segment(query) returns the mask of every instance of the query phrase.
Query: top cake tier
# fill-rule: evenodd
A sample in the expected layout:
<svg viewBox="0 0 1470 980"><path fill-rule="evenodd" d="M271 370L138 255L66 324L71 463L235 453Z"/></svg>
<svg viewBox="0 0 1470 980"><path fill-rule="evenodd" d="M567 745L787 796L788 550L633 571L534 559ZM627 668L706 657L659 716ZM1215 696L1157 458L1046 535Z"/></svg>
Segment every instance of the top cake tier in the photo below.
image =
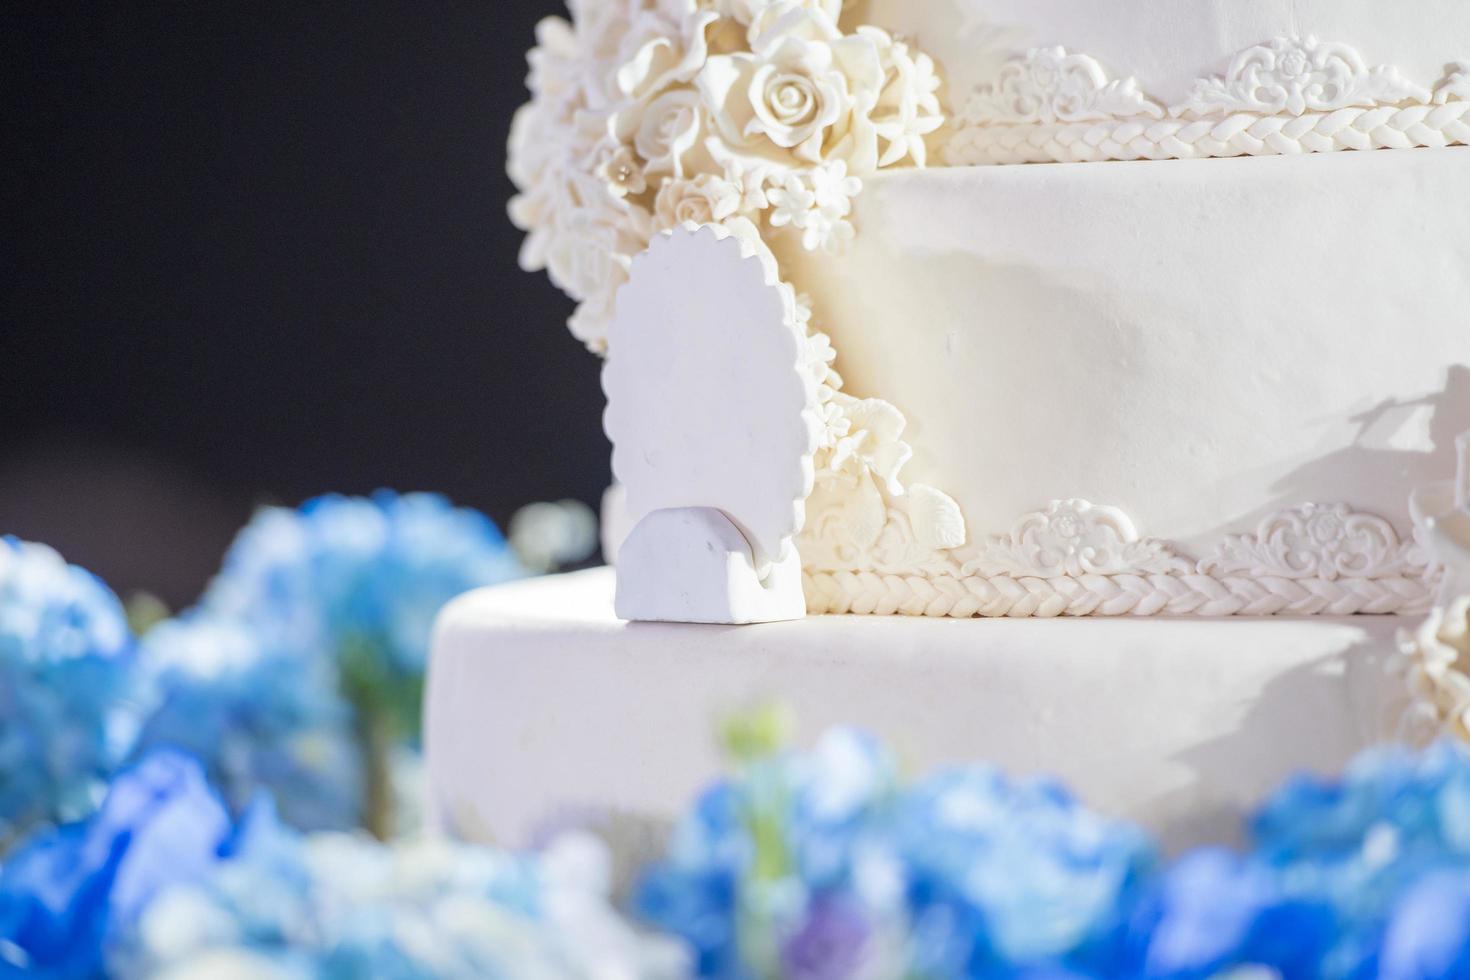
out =
<svg viewBox="0 0 1470 980"><path fill-rule="evenodd" d="M975 86L993 83L1006 62L1033 49L1059 46L1094 59L1115 79L1136 79L1139 91L1166 109L1188 105L1198 81L1227 74L1233 56L1279 37L1307 37L1354 48L1369 69L1387 68L1408 84L1431 92L1458 63L1470 58L1470 4L1458 0L1204 0L869 0L846 4L844 17L881 26L911 38L943 65L956 110Z"/></svg>

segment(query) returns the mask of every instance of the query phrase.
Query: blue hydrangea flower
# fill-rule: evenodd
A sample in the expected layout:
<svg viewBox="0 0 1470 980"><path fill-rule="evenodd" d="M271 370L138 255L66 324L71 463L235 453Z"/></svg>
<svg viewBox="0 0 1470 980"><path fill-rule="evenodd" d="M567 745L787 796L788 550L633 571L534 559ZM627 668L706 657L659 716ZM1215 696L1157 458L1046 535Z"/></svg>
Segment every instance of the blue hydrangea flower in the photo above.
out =
<svg viewBox="0 0 1470 980"><path fill-rule="evenodd" d="M1154 854L1141 831L1093 816L1047 781L1010 782L989 768L955 770L902 790L891 757L866 735L841 729L828 733L812 753L781 753L747 766L737 779L715 785L678 827L666 860L652 869L636 895L639 914L691 944L701 976L738 978L780 976L830 980L879 975L933 977L1106 975L1124 959L1129 915L1154 865Z"/></svg>
<svg viewBox="0 0 1470 980"><path fill-rule="evenodd" d="M351 638L374 645L394 672L422 673L433 619L447 600L476 587L505 581L521 574L513 554L493 522L475 510L456 508L438 494L379 492L367 499L327 495L307 502L298 509L264 508L239 534L202 603L213 612L264 625L309 648L336 648Z"/></svg>
<svg viewBox="0 0 1470 980"><path fill-rule="evenodd" d="M118 974L193 976L234 967L240 976L293 977L477 978L482 977L635 977L659 980L686 975L686 957L680 945L638 934L614 912L608 900L608 858L600 846L585 838L562 840L539 858L516 857L432 837L384 845L356 836L325 834L301 838L267 852L255 848L248 858L224 863L206 881L171 890L153 903L113 954L111 962Z"/></svg>
<svg viewBox="0 0 1470 980"><path fill-rule="evenodd" d="M248 828L238 835L221 801L207 785L201 767L193 760L174 752L155 753L115 778L98 810L88 821L45 832L15 852L0 869L0 967L53 977L89 977L99 972L106 947L120 930L129 928L157 894L177 883L201 879L220 858L239 852L238 843L253 834Z"/></svg>
<svg viewBox="0 0 1470 980"><path fill-rule="evenodd" d="M1312 895L1290 896L1275 868L1259 861L1214 847L1187 854L1172 866L1136 913L1134 927L1140 938L1138 977L1163 980L1205 980L1228 975L1231 970L1258 969L1265 975L1306 979L1320 976L1322 961L1334 938L1336 925L1332 909Z"/></svg>
<svg viewBox="0 0 1470 980"><path fill-rule="evenodd" d="M749 761L737 779L717 784L701 796L691 813L676 829L667 860L650 871L639 886L636 904L641 915L655 925L683 938L694 949L700 976L737 977L790 974L811 977L840 976L838 960L849 970L891 955L892 919L901 913L901 890L890 862L872 842L874 826L890 806L897 785L893 760L874 739L855 730L839 729L828 733L811 753L781 753Z"/></svg>
<svg viewBox="0 0 1470 980"><path fill-rule="evenodd" d="M906 793L892 832L897 857L904 870L915 941L913 951L920 975L973 977L1019 970L1066 970L1115 975L1126 949L1128 917L1155 866L1155 854L1145 833L1130 825L1108 820L1078 805L1060 786L1046 779L1010 780L991 768L974 767L939 773Z"/></svg>
<svg viewBox="0 0 1470 980"><path fill-rule="evenodd" d="M1385 930L1377 965L1377 976L1382 980L1451 980L1470 976L1470 871L1463 869L1432 872L1415 883L1396 905Z"/></svg>
<svg viewBox="0 0 1470 980"><path fill-rule="evenodd" d="M287 823L302 829L349 829L360 824L362 800L361 759L354 739L351 708L338 693L335 668L328 659L267 647L256 630L229 619L194 613L159 625L145 635L140 645L140 663L152 707L139 735L139 752L166 745L181 749L204 761L212 783L219 788L233 812L242 812L261 790L271 791Z"/></svg>
<svg viewBox="0 0 1470 980"><path fill-rule="evenodd" d="M1446 742L1421 752L1392 747L1371 750L1354 761L1339 781L1300 777L1280 789L1255 816L1251 827L1256 858L1275 869L1287 895L1319 901L1333 909L1338 937L1322 966L1325 975L1352 976L1372 964L1395 904L1427 874L1470 868L1470 758L1463 749Z"/></svg>
<svg viewBox="0 0 1470 980"><path fill-rule="evenodd" d="M0 853L23 832L39 823L71 820L86 814L96 803L105 780L127 751L129 739L127 701L132 644L122 607L116 596L95 576L66 562L50 548L5 537L0 538Z"/></svg>
<svg viewBox="0 0 1470 980"><path fill-rule="evenodd" d="M420 493L401 495L382 490L370 498L320 497L295 510L264 508L238 536L201 604L211 615L246 624L266 642L280 649L294 648L337 660L353 702L374 706L391 720L394 737L413 737L418 730L421 690L432 623L445 602L466 591L513 578L521 572L501 533L489 519L474 510L454 508L441 496Z"/></svg>
<svg viewBox="0 0 1470 980"><path fill-rule="evenodd" d="M371 498L321 497L296 510L264 508L239 535L197 609L183 622L151 632L143 645L161 709L145 728L145 744L180 744L202 755L236 807L260 786L276 790L286 820L302 829L338 829L363 824L381 837L405 828L400 777L415 767L395 764L416 750L430 632L440 607L462 592L519 575L514 557L494 524L476 511L454 508L439 495L380 492Z"/></svg>

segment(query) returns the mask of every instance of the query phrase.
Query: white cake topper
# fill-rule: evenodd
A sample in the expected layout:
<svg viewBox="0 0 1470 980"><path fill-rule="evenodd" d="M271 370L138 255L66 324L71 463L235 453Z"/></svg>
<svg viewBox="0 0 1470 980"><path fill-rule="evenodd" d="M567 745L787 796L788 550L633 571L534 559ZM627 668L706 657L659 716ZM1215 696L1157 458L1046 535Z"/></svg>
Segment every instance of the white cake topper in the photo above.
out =
<svg viewBox="0 0 1470 980"><path fill-rule="evenodd" d="M804 616L799 557L793 544L814 481L813 456L817 446L816 383L807 365L806 343L792 290L778 280L774 259L754 235L744 239L723 228L688 225L661 236L632 265L629 280L618 295L603 383L609 401L604 426L614 445L613 468L636 524L619 552L618 613L625 619L733 623Z"/></svg>

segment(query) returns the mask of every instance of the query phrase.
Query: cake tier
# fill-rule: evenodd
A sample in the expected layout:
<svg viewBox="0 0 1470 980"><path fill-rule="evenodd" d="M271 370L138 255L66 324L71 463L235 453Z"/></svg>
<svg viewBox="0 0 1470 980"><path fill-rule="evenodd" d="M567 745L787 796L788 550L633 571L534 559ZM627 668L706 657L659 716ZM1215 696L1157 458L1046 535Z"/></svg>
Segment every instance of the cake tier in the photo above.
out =
<svg viewBox="0 0 1470 980"><path fill-rule="evenodd" d="M781 699L797 710L804 740L831 724L860 724L889 740L916 773L949 763L991 760L1013 773L1047 772L1062 777L1087 804L1157 830L1171 847L1234 838L1242 811L1295 769L1332 771L1387 730L1393 697L1382 659L1392 649L1395 619L1384 617L1290 620L998 620L981 624L929 619L825 617L741 629L621 623L612 616L612 572L604 569L474 592L452 603L441 616L434 639L426 707L426 741L433 807L441 824L476 839L518 844L569 812L612 811L661 823L673 819L720 769L714 729L721 716L764 699Z"/></svg>
<svg viewBox="0 0 1470 980"><path fill-rule="evenodd" d="M993 83L1002 65L1016 54L1040 47L1060 46L1088 55L1119 76L1136 78L1141 90L1168 107L1186 102L1197 80L1224 72L1234 54L1278 37L1306 36L1353 45L1370 66L1389 65L1405 78L1430 87L1444 75L1447 64L1470 58L1470 6L1458 0L1409 0L1390 4L1377 0L921 0L870 0L847 4L847 15L855 22L873 23L911 38L943 66L956 109L975 85Z"/></svg>
<svg viewBox="0 0 1470 980"><path fill-rule="evenodd" d="M1470 152L1459 148L1251 159L961 168L879 175L856 202L857 238L841 257L783 250L782 272L813 300L816 322L832 336L849 393L884 398L904 413L915 456L904 471L907 481L934 486L959 502L970 540L952 555L988 574L1032 574L1006 565L1023 545L1024 527L986 552L987 544L1054 500L1076 498L1119 509L1145 539L1160 539L1207 575L1361 581L1401 575L1414 564L1406 499L1413 488L1453 473L1453 438L1470 423ZM1306 505L1343 501L1351 506L1313 525ZM803 551L809 569L841 569L842 562ZM1388 520L1363 523L1359 511Z"/></svg>

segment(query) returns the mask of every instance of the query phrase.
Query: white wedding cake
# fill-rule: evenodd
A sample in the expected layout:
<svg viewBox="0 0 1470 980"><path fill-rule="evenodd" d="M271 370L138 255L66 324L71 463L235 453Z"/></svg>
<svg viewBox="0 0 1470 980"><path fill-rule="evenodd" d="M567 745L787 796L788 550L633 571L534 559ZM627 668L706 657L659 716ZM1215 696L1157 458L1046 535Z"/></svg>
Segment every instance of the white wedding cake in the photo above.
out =
<svg viewBox="0 0 1470 980"><path fill-rule="evenodd" d="M1382 668L1403 615L1423 615L1455 578L1410 493L1456 472L1456 436L1470 424L1470 4L1447 0L571 0L571 18L543 21L531 59L531 96L511 135L512 219L527 232L522 265L544 270L578 302L572 332L603 356L615 479L606 519L619 573L597 572L464 598L441 619L429 692L430 766L443 819L483 836L521 836L560 807L596 806L668 815L712 765L703 728L714 713L759 695L791 699L809 723L862 722L905 744L918 763L978 757L1064 775L1090 800L1185 841L1197 838L1295 766L1330 768L1391 729L1400 699ZM675 624L784 622L737 631ZM992 621L1089 617L1073 624Z"/></svg>

